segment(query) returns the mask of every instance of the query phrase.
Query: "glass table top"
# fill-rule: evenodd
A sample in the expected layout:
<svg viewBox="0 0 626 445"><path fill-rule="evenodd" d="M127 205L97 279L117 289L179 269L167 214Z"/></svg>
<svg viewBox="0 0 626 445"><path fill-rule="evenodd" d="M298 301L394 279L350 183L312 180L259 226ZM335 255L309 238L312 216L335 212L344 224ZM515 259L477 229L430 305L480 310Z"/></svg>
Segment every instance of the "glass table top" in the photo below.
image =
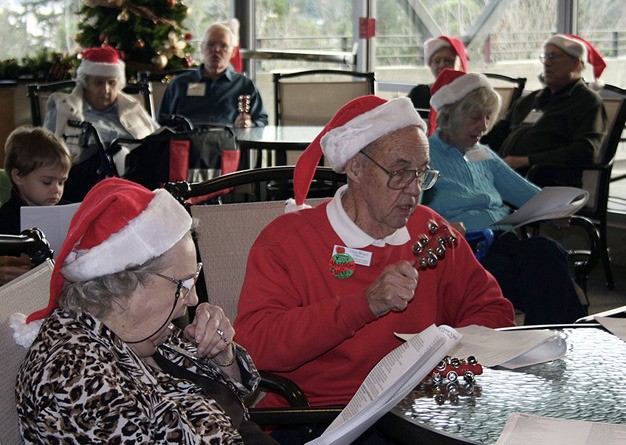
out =
<svg viewBox="0 0 626 445"><path fill-rule="evenodd" d="M483 374L476 376L476 384L481 388L477 395L460 397L457 405L452 405L448 399L440 406L434 399L414 390L393 409L392 413L419 427L441 432L471 443L494 444L501 433L508 417L516 411L542 416L621 424L626 423L626 342L600 328L582 327L578 328L568 328L558 331L567 343L567 352L563 358L551 362L513 370L485 368Z"/></svg>

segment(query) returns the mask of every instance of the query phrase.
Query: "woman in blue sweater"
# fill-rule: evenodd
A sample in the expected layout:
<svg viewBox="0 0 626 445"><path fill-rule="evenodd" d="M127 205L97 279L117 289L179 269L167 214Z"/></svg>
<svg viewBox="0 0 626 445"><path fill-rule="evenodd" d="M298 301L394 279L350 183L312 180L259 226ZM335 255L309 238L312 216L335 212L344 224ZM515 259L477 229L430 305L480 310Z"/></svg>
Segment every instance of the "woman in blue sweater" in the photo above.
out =
<svg viewBox="0 0 626 445"><path fill-rule="evenodd" d="M495 234L494 241L480 263L495 276L507 298L520 310L525 313L525 324L571 323L586 313L575 285L569 274L567 253L556 241L545 237L520 238L509 227L492 225L510 213L509 205L520 207L539 191L538 187L529 182L509 167L488 147L479 143L480 139L492 125L500 106L500 99L484 75L476 73L465 73L447 69L439 75L433 87L431 102L432 112L436 113L437 131L429 138L431 166L442 173L435 187L424 194L423 202L449 220L463 225L468 230L491 228Z"/></svg>

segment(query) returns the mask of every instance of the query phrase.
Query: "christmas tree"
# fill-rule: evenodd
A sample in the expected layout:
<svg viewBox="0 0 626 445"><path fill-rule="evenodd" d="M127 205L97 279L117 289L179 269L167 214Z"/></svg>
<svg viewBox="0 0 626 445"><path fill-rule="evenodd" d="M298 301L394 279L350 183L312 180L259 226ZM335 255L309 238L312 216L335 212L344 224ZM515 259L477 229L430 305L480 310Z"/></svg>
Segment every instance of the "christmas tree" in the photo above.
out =
<svg viewBox="0 0 626 445"><path fill-rule="evenodd" d="M190 13L190 8L180 0L86 0L79 12L82 18L76 40L83 48L110 45L121 52L126 64L127 76L132 79L138 71L158 71L184 68L194 65L192 56L194 48L190 45L191 35L185 32L183 22Z"/></svg>

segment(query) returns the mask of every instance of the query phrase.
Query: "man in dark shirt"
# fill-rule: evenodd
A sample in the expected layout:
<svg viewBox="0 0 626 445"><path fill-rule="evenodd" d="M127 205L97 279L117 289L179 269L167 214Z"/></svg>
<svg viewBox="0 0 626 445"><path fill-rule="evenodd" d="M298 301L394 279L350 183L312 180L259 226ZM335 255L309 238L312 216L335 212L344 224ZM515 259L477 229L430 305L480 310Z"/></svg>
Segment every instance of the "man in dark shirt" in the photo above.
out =
<svg viewBox="0 0 626 445"><path fill-rule="evenodd" d="M482 141L500 154L506 163L521 174L525 175L533 164L546 164L575 167L592 161L594 153L598 151L606 130L606 115L601 99L597 93L590 88L582 78L585 59L594 66L594 77L599 77L605 65L601 57L590 44L577 36L565 35L554 35L545 41L540 59L543 64L543 79L545 88L518 99L507 114ZM558 185L581 186L581 170L572 169L553 171L532 180L541 186Z"/></svg>
<svg viewBox="0 0 626 445"><path fill-rule="evenodd" d="M194 123L213 123L234 125L240 127L263 126L268 123L268 117L260 93L250 78L236 72L230 65L230 60L236 47L236 37L232 30L224 24L219 23L211 26L207 29L202 45L204 63L195 70L178 76L169 83L159 107L158 116L178 114L186 117ZM245 109L245 100L239 98L249 96L249 109Z"/></svg>

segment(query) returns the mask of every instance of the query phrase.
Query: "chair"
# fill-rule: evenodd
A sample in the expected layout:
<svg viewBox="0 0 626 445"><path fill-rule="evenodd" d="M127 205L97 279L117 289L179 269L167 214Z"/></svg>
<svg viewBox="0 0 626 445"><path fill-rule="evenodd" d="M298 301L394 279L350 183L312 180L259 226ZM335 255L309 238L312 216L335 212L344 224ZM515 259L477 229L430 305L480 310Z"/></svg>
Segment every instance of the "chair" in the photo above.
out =
<svg viewBox="0 0 626 445"><path fill-rule="evenodd" d="M179 69L163 71L159 72L141 71L137 73L138 83L148 83L152 88L155 113L151 114L156 118L161 118L155 114L158 111L162 98L168 83L176 76L183 73L196 70L196 68L186 68L184 69Z"/></svg>
<svg viewBox="0 0 626 445"><path fill-rule="evenodd" d="M11 444L19 444L23 442L19 431L15 397L15 383L19 368L28 351L14 342L9 320L11 314L19 312L27 315L46 306L49 300L49 283L53 267L52 260L46 260L38 266L25 274L8 283L0 288L0 354L3 359L3 371L0 378L0 391L3 395L0 404L0 443Z"/></svg>
<svg viewBox="0 0 626 445"><path fill-rule="evenodd" d="M547 175L546 171L567 170L573 170L582 171L582 188L588 191L590 195L587 204L576 214L584 219L575 220L586 232L590 242L591 250L575 250L570 253L576 257L591 257L587 267L593 267L597 260L601 260L604 268L607 287L611 289L615 286L609 258L607 242L607 210L609 190L613 161L626 121L626 90L611 86L610 88L612 97L603 98L604 107L607 115L607 130L599 150L594 156L594 162L582 166L574 167L538 164L532 166L527 175L528 179L533 181L534 177ZM615 92L621 94L620 98L614 97Z"/></svg>
<svg viewBox="0 0 626 445"><path fill-rule="evenodd" d="M284 202L280 201L259 202L216 205L209 206L195 205L190 207L191 215L200 222L196 230L196 240L198 251L204 265L202 281L206 288L208 302L221 306L227 316L233 321L236 317L238 300L244 279L248 253L257 236L268 223L284 212ZM262 425L277 425L293 427L303 427L304 441L313 437L310 427L329 424L341 411L341 407L310 407L306 397L297 386L288 380L262 371L262 389L280 393L290 402L291 408L250 408L252 420ZM183 201L195 195L202 195L256 181L285 180L293 177L294 166L282 166L240 171L226 175L199 184L171 183L164 186L178 199ZM318 167L314 178L323 179L345 180L344 175L340 175L325 167ZM308 205L315 205L329 198L307 200Z"/></svg>
<svg viewBox="0 0 626 445"><path fill-rule="evenodd" d="M262 168L243 170L223 175L201 183L190 184L186 182L171 182L164 185L165 188L182 202L187 202L191 198L207 194L212 194L231 189L231 195L237 195L240 187L245 187L244 196L239 202L260 201L273 201L280 200L283 207L282 200L291 197L272 193L268 194L264 187L268 182L283 183L275 188L291 191L290 182L293 178L294 166L275 166ZM325 188L325 193L314 196L309 192L309 196L316 197L331 197L339 186L346 182L345 174L335 173L330 167L317 167L314 177L315 181L324 181L329 187ZM224 201L232 203L237 202L238 195L233 199L228 195L224 195Z"/></svg>
<svg viewBox="0 0 626 445"><path fill-rule="evenodd" d="M511 106L518 98L522 96L527 78L517 77L517 78L495 73L483 73L486 77L490 79L493 87L500 96L502 101L500 110L498 115L496 121L504 117Z"/></svg>
<svg viewBox="0 0 626 445"><path fill-rule="evenodd" d="M61 92L70 93L76 85L76 80L67 80L53 83L29 84L27 87L27 92L30 102L32 126L41 126L44 120L47 100L52 92ZM145 108L151 116L155 116L155 110L153 101L152 88L150 84L146 82L130 83L124 87L123 92L136 98Z"/></svg>
<svg viewBox="0 0 626 445"><path fill-rule="evenodd" d="M344 104L357 97L375 93L375 74L341 70L311 70L291 73L274 73L273 77L275 100L276 125L325 125Z"/></svg>

